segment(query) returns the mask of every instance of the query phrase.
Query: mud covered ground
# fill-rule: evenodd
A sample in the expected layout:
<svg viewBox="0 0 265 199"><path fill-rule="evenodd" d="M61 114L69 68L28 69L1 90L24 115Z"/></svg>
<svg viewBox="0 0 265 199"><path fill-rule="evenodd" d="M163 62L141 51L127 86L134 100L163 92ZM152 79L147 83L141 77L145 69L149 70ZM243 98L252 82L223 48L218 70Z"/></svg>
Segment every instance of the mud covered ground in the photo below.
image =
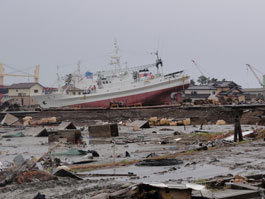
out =
<svg viewBox="0 0 265 199"><path fill-rule="evenodd" d="M203 129L212 132L216 137L201 133L197 134L193 133L200 126L186 126L185 130L183 126L171 127L154 127L137 131L133 131L131 127L120 125L119 130L120 134L119 137L102 139L89 139L88 131L84 130L82 134L88 145L84 147L73 145L61 145L53 152L61 152L71 148L78 148L84 150L96 150L101 156L92 158L96 161L90 164L94 165L103 165L107 163L120 163L119 166L100 167L95 170L79 170L78 173L82 174L84 179L80 181L68 178L60 178L56 180L45 182L34 182L22 184L13 184L0 188L0 198L32 198L39 192L46 195L46 198L89 198L99 193L108 192L113 192L134 183L145 182L165 182L176 183L195 182L204 179L222 175L223 176L239 174L240 175L247 175L259 173L263 173L265 168L265 143L263 139L253 140L247 140L239 144L225 144L221 142L221 135L234 129L232 125L222 125L224 126L210 125L204 126ZM14 157L20 153L26 158L30 158L33 156L39 157L53 146L49 145L47 137L18 137L16 138L2 138L0 141L0 162L7 167L12 163ZM151 167L137 166L130 162L145 159L150 153L154 153L158 156L172 156L184 162L181 164L170 166L155 166ZM70 164L74 161L90 160L92 156L87 155L83 156L56 156L65 164ZM129 177L95 177L87 176L87 174L128 174L129 171L137 176ZM260 128L264 126L242 125L243 131ZM23 132L27 130L6 128L7 129L0 129L1 132ZM200 144L209 145L208 150L197 151L196 149ZM218 145L214 147L209 146L214 142ZM126 150L130 155L130 157L125 157ZM177 141L174 140L180 138L182 139ZM54 158L55 154L50 156ZM7 133L0 133L3 135Z"/></svg>

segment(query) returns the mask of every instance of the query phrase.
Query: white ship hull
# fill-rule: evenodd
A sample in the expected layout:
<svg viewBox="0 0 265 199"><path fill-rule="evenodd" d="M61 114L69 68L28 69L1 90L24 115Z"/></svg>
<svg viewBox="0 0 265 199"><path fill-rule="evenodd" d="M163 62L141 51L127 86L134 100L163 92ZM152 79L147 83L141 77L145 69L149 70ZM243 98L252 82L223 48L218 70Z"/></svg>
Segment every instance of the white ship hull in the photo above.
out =
<svg viewBox="0 0 265 199"><path fill-rule="evenodd" d="M122 86L108 89L107 87L95 93L85 94L70 96L64 93L56 93L45 95L34 96L35 99L39 104L42 108L61 107L75 107L79 108L98 107L102 107L106 108L110 107L110 103L121 103L127 106L131 106L135 104L140 103L144 105L156 105L167 104L171 102L170 94L173 92L178 92L182 91L188 87L190 82L188 76L171 76L166 78L164 77L154 79L140 82L141 83L132 83L127 86Z"/></svg>

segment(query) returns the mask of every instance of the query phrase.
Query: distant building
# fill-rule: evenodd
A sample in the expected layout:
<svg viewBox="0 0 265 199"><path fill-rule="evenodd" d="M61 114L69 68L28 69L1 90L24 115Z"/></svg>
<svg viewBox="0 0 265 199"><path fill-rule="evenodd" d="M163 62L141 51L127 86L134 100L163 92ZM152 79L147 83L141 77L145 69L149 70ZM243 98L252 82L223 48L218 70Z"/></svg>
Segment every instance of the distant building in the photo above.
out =
<svg viewBox="0 0 265 199"><path fill-rule="evenodd" d="M264 101L265 99L265 88L245 88L241 90L246 93L246 97L248 101L256 101L260 100Z"/></svg>
<svg viewBox="0 0 265 199"><path fill-rule="evenodd" d="M187 89L185 91L185 99L191 99L193 101L198 100L202 100L209 99L207 98L211 95L215 95L217 88L212 85L213 84L209 84L207 85L199 85L191 86Z"/></svg>
<svg viewBox="0 0 265 199"><path fill-rule="evenodd" d="M58 88L49 87L45 87L44 89L44 93L47 94L49 94L54 93L58 91Z"/></svg>
<svg viewBox="0 0 265 199"><path fill-rule="evenodd" d="M218 103L229 103L236 102L240 103L245 102L245 93L241 90L241 86L238 85L232 81L219 81L215 83L211 83L207 85L198 85L192 86L185 90L185 99L189 99L193 102L197 100L210 100L214 101Z"/></svg>
<svg viewBox="0 0 265 199"><path fill-rule="evenodd" d="M82 95L84 91L84 90L77 88L72 85L66 85L61 88L66 91L66 94L71 96L76 95Z"/></svg>
<svg viewBox="0 0 265 199"><path fill-rule="evenodd" d="M241 86L237 85L235 82L231 81L225 81L221 82L217 82L215 85L216 89L217 87L216 95L219 99L219 102L222 103L228 102L229 103L236 102L241 103L245 102L245 94L242 90Z"/></svg>
<svg viewBox="0 0 265 199"><path fill-rule="evenodd" d="M43 94L44 90L44 88L41 84L37 83L18 83L16 84L12 84L12 85L8 87L8 96L14 100L14 102L23 106L37 105L35 104L37 104L32 97L32 96L39 95Z"/></svg>

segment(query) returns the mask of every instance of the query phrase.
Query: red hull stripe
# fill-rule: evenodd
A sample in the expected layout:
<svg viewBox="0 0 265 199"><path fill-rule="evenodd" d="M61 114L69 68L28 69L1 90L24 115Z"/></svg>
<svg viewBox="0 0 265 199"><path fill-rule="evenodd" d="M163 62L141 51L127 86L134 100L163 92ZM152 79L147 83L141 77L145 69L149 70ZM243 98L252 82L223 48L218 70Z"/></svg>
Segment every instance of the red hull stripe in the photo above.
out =
<svg viewBox="0 0 265 199"><path fill-rule="evenodd" d="M131 106L140 103L143 105L155 105L170 104L171 102L170 94L173 92L178 92L183 90L184 87L184 89L188 88L189 84L187 84L183 86L179 86L165 89L154 91L144 93L133 95L121 97L98 101L85 103L72 105L69 107L74 108L79 108L98 107L109 108L111 102L118 103L122 103L127 106ZM180 100L179 97L177 101L181 102L181 98Z"/></svg>

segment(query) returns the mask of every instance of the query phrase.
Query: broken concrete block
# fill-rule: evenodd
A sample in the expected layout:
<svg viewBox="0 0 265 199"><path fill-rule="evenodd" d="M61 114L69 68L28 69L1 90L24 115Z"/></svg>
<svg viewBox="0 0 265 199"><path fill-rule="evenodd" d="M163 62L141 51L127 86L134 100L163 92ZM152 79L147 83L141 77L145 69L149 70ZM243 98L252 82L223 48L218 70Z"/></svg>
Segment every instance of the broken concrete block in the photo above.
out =
<svg viewBox="0 0 265 199"><path fill-rule="evenodd" d="M71 122L63 122L65 121L61 122L59 126L57 127L59 130L70 129L77 129L77 127Z"/></svg>
<svg viewBox="0 0 265 199"><path fill-rule="evenodd" d="M18 121L19 119L16 117L8 113L7 113L1 122L1 125L11 125Z"/></svg>
<svg viewBox="0 0 265 199"><path fill-rule="evenodd" d="M149 123L148 121L142 120L137 120L133 122L129 125L133 127L135 126L138 126L140 128L150 128Z"/></svg>
<svg viewBox="0 0 265 199"><path fill-rule="evenodd" d="M116 124L111 124L97 125L89 126L88 130L89 132L89 136L93 137L91 138L102 137L112 137L119 136L118 127L119 126L115 123Z"/></svg>
<svg viewBox="0 0 265 199"><path fill-rule="evenodd" d="M54 142L60 142L58 141L62 138L66 138L68 143L69 142L70 142L74 144L78 144L81 140L81 130L73 129L67 129L65 130L59 130L51 132L49 132L48 141L49 143Z"/></svg>
<svg viewBox="0 0 265 199"><path fill-rule="evenodd" d="M40 137L48 137L48 133L46 128L40 127L33 127L35 128L30 128L25 131L25 136L29 136Z"/></svg>

